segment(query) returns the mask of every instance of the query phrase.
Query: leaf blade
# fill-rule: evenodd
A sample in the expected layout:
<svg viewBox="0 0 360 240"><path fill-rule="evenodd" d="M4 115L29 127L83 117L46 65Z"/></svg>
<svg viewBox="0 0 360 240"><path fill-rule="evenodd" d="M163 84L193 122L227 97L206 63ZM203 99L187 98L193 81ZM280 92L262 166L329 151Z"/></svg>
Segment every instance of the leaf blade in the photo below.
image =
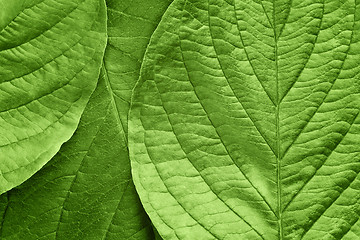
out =
<svg viewBox="0 0 360 240"><path fill-rule="evenodd" d="M129 131L130 158L133 166L134 180L142 201L155 226L166 239L187 239L191 238L210 239L299 239L303 237L311 239L331 236L338 239L349 231L358 218L357 182L356 177L360 169L358 164L357 119L359 108L358 74L359 70L354 63L359 56L354 52L350 55L352 59L344 63L352 39L357 2L347 0L343 5L333 1L252 1L214 1L180 0L174 2L153 36L146 54L139 83L135 90L130 116ZM333 155L329 164L325 160L339 144L342 154L347 152L349 156ZM341 142L350 130L353 135L345 142ZM295 195L301 196L295 203L290 200ZM339 207L338 202L347 202L349 206ZM332 89L330 83L335 81L336 88ZM269 17L269 12L273 12L273 21ZM311 182L311 187L306 186L307 179ZM316 114L315 121L309 112ZM320 113L315 111L317 107L321 108ZM174 223L174 214L179 220ZM303 185L307 191L300 190ZM330 97L325 98L328 90ZM284 5L287 10L282 12Z"/></svg>
<svg viewBox="0 0 360 240"><path fill-rule="evenodd" d="M0 32L0 59L1 65L0 72L2 76L0 84L0 113L1 135L0 139L1 157L1 175L0 192L2 193L18 185L27 179L37 171L56 154L62 144L70 138L77 126L81 115L88 100L96 85L96 79L100 69L100 61L105 45L106 36L103 28L105 24L105 16L96 1L80 1L69 4L69 1L62 1L53 6L47 1L29 1L24 3L15 17ZM6 4L2 12L6 13L7 9L17 5L16 1ZM75 18L76 15L81 16L81 20ZM44 21L52 15L49 22ZM84 59L79 59L80 54Z"/></svg>
<svg viewBox="0 0 360 240"><path fill-rule="evenodd" d="M169 1L147 1L141 9L134 1L107 1L108 8L109 38L113 40L121 34L122 39L118 39L117 46L124 46L129 40L125 37L134 38L138 35L143 39L135 44L138 52L132 56L123 53L122 49L115 49L109 44L104 57L98 84L88 103L80 121L79 127L72 138L63 145L59 153L41 170L23 184L9 192L9 203L4 198L0 203L0 214L3 214L3 205L7 210L2 221L0 239L16 239L21 238L34 239L153 239L154 235L150 221L143 209L131 179L130 164L128 157L126 130L128 104L131 99L127 92L136 81L140 66L129 62L129 58L141 58L151 34L157 24L150 23L144 27L142 22L136 22L145 31L135 32L141 28L134 28L130 32L126 23L132 19L123 19L119 13L113 14L109 8L116 8L117 12L146 11L151 22L158 22L169 3ZM150 14L148 9L149 4L158 7ZM123 73L131 73L124 77ZM121 91L122 87L127 91Z"/></svg>

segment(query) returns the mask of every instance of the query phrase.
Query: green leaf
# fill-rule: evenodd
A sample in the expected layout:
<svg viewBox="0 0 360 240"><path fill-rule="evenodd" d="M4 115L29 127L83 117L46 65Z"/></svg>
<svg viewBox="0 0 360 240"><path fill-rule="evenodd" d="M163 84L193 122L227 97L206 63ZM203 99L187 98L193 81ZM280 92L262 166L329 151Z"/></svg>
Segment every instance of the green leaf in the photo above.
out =
<svg viewBox="0 0 360 240"><path fill-rule="evenodd" d="M12 1L0 0L0 7L0 138L0 194L18 185L30 177L57 153L61 145L70 138L76 129L81 115L95 87L106 42L106 21L105 6L102 1L94 0L78 0L74 1L64 0L56 1L46 0Z"/></svg>
<svg viewBox="0 0 360 240"><path fill-rule="evenodd" d="M106 71L113 94L118 111L119 116L126 135L127 135L127 120L131 96L135 85L139 77L139 73L145 51L150 38L158 24L164 12L173 0L127 0L121 1L111 0L107 0L108 14L109 19L108 24L108 42L105 54L104 63Z"/></svg>
<svg viewBox="0 0 360 240"><path fill-rule="evenodd" d="M101 239L145 239L153 233L149 222L144 216L143 210L131 181L130 166L123 130L119 128L118 117L113 110L113 104L110 91L106 85L106 79L102 77L84 112L78 129L72 139L64 145L59 153L44 168L23 184L8 193L7 209L3 219L0 238L5 239Z"/></svg>
<svg viewBox="0 0 360 240"><path fill-rule="evenodd" d="M175 0L169 8L151 39L144 61L139 82L134 93L129 124L129 144L134 182L146 210L163 239L357 239L360 234L359 216L360 212L360 120L359 116L360 102L360 31L360 2L356 0L284 0L262 1L220 0Z"/></svg>
<svg viewBox="0 0 360 240"><path fill-rule="evenodd" d="M158 232L155 228L153 228L155 237L155 240L163 240Z"/></svg>
<svg viewBox="0 0 360 240"><path fill-rule="evenodd" d="M24 239L29 240L36 239L62 239L66 240L89 239L139 240L154 239L154 233L150 222L140 203L131 178L130 164L127 146L127 115L129 107L131 92L139 75L141 61L150 37L170 2L166 0L162 1L155 0L147 1L140 0L112 1L108 0L108 42L97 87L90 99L82 116L77 130L72 138L62 146L61 150L48 164L25 183L1 196L0 203L0 239L8 240Z"/></svg>

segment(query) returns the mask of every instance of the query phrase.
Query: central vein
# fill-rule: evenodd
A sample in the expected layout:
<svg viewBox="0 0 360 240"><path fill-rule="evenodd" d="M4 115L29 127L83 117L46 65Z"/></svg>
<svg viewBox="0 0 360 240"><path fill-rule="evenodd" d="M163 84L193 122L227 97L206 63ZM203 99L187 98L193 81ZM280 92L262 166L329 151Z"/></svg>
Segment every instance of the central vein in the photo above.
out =
<svg viewBox="0 0 360 240"><path fill-rule="evenodd" d="M281 184L281 159L280 155L281 147L280 149L281 144L280 139L280 125L279 121L280 103L279 85L278 72L278 37L276 33L276 24L275 9L276 7L275 0L273 0L273 25L272 25L274 37L274 51L275 67L276 101L275 115L276 133L276 160L277 170L276 174L277 184L277 210L278 228L279 240L283 239L283 235L282 212L282 204L281 197L282 193Z"/></svg>
<svg viewBox="0 0 360 240"><path fill-rule="evenodd" d="M279 88L278 69L278 46L277 48L278 38L276 33L276 29L275 6L275 0L274 0L273 5L273 25L275 45L274 47L275 67L276 89L276 107L275 111L276 131L276 153L277 175L277 213L279 233L279 239L283 239L282 213L282 211L281 204L282 206L281 197L282 193L281 192L281 172L280 143L279 119L280 103Z"/></svg>

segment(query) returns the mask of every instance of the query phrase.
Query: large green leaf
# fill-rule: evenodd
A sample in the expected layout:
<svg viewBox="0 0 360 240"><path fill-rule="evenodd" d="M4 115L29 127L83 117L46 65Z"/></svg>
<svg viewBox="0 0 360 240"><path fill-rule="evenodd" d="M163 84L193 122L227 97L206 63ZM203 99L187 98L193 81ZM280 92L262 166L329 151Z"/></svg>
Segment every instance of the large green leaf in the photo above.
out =
<svg viewBox="0 0 360 240"><path fill-rule="evenodd" d="M140 79L134 93L129 125L129 145L134 181L146 211L164 239L310 239L359 239L360 233L360 155L360 66L360 1L356 0L244 0L175 0L168 10L152 38L144 60Z"/></svg>
<svg viewBox="0 0 360 240"><path fill-rule="evenodd" d="M37 171L57 153L61 145L71 137L77 127L81 115L96 85L106 41L106 22L105 5L103 1L95 0L61 0L57 1L47 0L20 0L14 1L0 0L0 143L0 194L18 185L27 179Z"/></svg>
<svg viewBox="0 0 360 240"><path fill-rule="evenodd" d="M66 240L75 239L116 239L139 240L154 239L154 234L149 220L141 205L131 179L130 164L128 156L126 131L128 110L131 92L139 75L140 64L150 37L170 1L144 0L135 1L131 0L117 1L108 0L108 43L98 84L84 112L77 130L72 138L64 144L59 153L42 169L25 183L1 196L0 207L0 239L12 240L23 239L29 240L36 239L62 239Z"/></svg>

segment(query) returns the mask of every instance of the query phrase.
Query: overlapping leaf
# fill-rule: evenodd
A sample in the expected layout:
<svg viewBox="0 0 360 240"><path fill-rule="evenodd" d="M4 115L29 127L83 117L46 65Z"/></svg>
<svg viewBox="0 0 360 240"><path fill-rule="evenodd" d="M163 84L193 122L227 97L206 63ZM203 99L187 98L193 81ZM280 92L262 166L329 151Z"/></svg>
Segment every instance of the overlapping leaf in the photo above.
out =
<svg viewBox="0 0 360 240"><path fill-rule="evenodd" d="M127 147L127 116L131 93L139 74L140 64L150 37L170 1L108 1L108 43L97 87L85 109L78 128L74 135L61 149L54 159L35 175L17 188L1 196L0 207L1 226L0 231L0 239L65 239L154 239L154 234L149 220L140 203L131 179L130 166Z"/></svg>
<svg viewBox="0 0 360 240"><path fill-rule="evenodd" d="M0 194L18 185L27 179L37 171L56 154L62 144L69 139L74 132L79 122L80 117L91 94L95 88L106 41L106 19L104 2L96 0L79 0L73 1L65 0L55 1L49 0L9 1L1 0L0 5L0 133Z"/></svg>
<svg viewBox="0 0 360 240"><path fill-rule="evenodd" d="M359 239L360 191L360 137L360 67L359 1L313 0L250 1L232 0L174 0L152 38L144 60L140 80L135 90L129 124L129 144L135 184L146 211L164 239Z"/></svg>

